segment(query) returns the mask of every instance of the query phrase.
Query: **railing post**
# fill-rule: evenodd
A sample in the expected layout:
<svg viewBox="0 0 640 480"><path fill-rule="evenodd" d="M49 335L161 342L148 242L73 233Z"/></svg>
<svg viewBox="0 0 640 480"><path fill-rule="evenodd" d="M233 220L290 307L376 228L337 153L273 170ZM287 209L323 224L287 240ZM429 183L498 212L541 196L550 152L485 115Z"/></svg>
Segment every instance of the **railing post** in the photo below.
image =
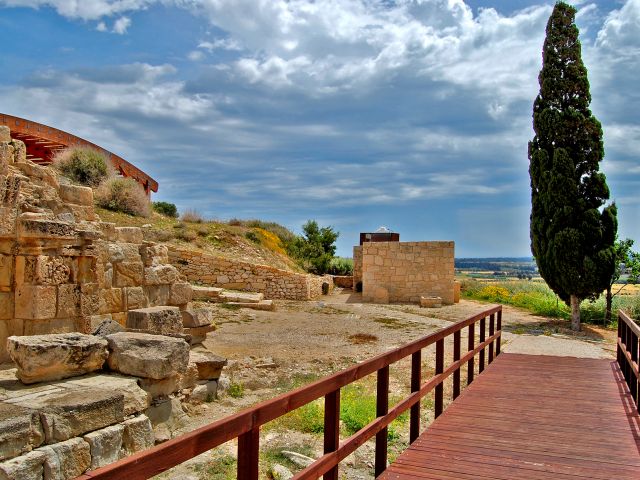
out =
<svg viewBox="0 0 640 480"><path fill-rule="evenodd" d="M238 437L238 452L237 475L237 480L258 480L259 464L259 426L254 428L243 434Z"/></svg>
<svg viewBox="0 0 640 480"><path fill-rule="evenodd" d="M453 362L460 360L461 352L460 353L461 345L461 333L459 329L458 331L454 332L453 349ZM453 399L455 400L460 394L460 368L457 368L453 373Z"/></svg>
<svg viewBox="0 0 640 480"><path fill-rule="evenodd" d="M378 370L377 377L377 393L376 414L378 417L386 415L388 412L389 388L389 365ZM376 434L375 451L375 478L383 473L387 465L387 435L388 427L386 427Z"/></svg>
<svg viewBox="0 0 640 480"><path fill-rule="evenodd" d="M339 446L339 432L340 410L340 388L325 396L324 432L324 454L336 451ZM339 467L337 465L323 475L323 480L337 480Z"/></svg>
<svg viewBox="0 0 640 480"><path fill-rule="evenodd" d="M495 327L495 315L491 313L489 323L489 337L493 336ZM488 362L489 364L492 363L494 356L494 341L492 341L489 345L489 349Z"/></svg>
<svg viewBox="0 0 640 480"><path fill-rule="evenodd" d="M638 336L630 328L630 343L629 347L632 361L638 363ZM635 375L630 364L630 391L635 402L637 403L638 393L638 380Z"/></svg>
<svg viewBox="0 0 640 480"><path fill-rule="evenodd" d="M624 338L623 342L627 352L629 351L631 330L625 321L625 324L623 330L624 334ZM631 367L628 360L625 355L625 376L628 386L631 382Z"/></svg>
<svg viewBox="0 0 640 480"><path fill-rule="evenodd" d="M435 374L437 375L443 373L444 369L444 339L441 339L436 342L436 357ZM443 399L444 387L443 382L439 382L435 388L435 402L434 415L436 419L443 411Z"/></svg>
<svg viewBox="0 0 640 480"><path fill-rule="evenodd" d="M475 356L473 356L468 360L467 367L467 385L471 384L474 378L475 360ZM468 326L468 351L474 350L475 346L475 324L473 323Z"/></svg>
<svg viewBox="0 0 640 480"><path fill-rule="evenodd" d="M496 330L501 333L502 327L502 309L500 306L500 310L497 313L497 326ZM496 345L496 357L500 354L501 342L501 335L497 338Z"/></svg>
<svg viewBox="0 0 640 480"><path fill-rule="evenodd" d="M622 326L624 322L622 318L622 315L620 311L618 311L618 323L617 334L618 340L622 340ZM616 347L617 355L617 361L620 368L623 372L622 350L621 347L618 342L617 345L617 349Z"/></svg>
<svg viewBox="0 0 640 480"><path fill-rule="evenodd" d="M480 321L479 343L483 343L485 341L486 337L485 338L486 332L486 317L483 317ZM485 348L483 347L479 353L479 373L483 373L485 362Z"/></svg>
<svg viewBox="0 0 640 480"><path fill-rule="evenodd" d="M411 393L416 392L420 390L421 378L421 350L419 350L412 354L411 369ZM410 408L410 444L418 438L420 430L420 406L421 402L419 401Z"/></svg>

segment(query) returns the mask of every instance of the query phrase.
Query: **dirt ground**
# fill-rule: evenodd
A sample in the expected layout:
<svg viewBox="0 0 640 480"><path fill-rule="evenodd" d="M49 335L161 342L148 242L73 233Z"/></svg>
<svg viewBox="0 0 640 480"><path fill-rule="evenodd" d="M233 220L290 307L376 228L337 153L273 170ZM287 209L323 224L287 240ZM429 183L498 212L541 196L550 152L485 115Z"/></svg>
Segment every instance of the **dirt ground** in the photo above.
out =
<svg viewBox="0 0 640 480"><path fill-rule="evenodd" d="M336 290L332 295L310 302L278 301L276 313L216 307L218 330L210 335L205 342L206 347L230 361L224 371L225 381L241 392L235 396L222 392L216 401L191 408L185 432L331 373L335 372L433 332L488 308L490 305L463 299L459 304L433 309L421 308L416 305L384 305L362 304L360 295L347 290ZM513 307L503 306L503 351L507 352L600 358L613 358L615 353L615 331L588 325L579 333L570 332L568 321L543 318ZM220 455L233 456L236 444L231 442L215 451L206 453L166 473L160 477L185 480L235 478L224 474L215 461ZM312 435L289 430L281 431L275 429L262 434L260 448L302 450L311 456L321 455L322 435ZM341 468L343 478L356 479L373 478L371 459L373 446L369 443L352 455ZM405 394L409 391L409 363L405 361L391 368L391 396ZM423 351L423 367L427 374L434 369L434 346ZM403 432L393 446L398 452L405 448L408 434ZM424 411L422 420L427 424L432 420L432 412ZM445 350L450 356L451 346L445 345ZM451 387L445 383L445 395Z"/></svg>

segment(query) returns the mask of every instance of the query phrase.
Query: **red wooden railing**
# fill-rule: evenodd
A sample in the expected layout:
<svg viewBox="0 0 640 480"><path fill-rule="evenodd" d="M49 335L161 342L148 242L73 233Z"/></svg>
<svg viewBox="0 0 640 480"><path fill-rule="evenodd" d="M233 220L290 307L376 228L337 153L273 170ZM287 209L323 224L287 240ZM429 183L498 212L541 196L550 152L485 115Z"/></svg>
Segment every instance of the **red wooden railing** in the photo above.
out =
<svg viewBox="0 0 640 480"><path fill-rule="evenodd" d="M623 311L619 309L618 320L617 359L619 365L630 391L637 409L640 413L639 398L639 388L640 376L638 360L639 349L640 327Z"/></svg>
<svg viewBox="0 0 640 480"><path fill-rule="evenodd" d="M461 388L460 368L467 363L467 385L474 380L475 356L479 354L478 372L485 369L485 350L488 349L488 364L500 353L502 306L494 306L484 311L410 343L320 380L208 425L110 465L84 474L78 479L146 479L228 441L238 438L238 455L237 478L243 480L254 480L258 478L259 464L259 436L260 426L324 396L325 401L324 426L324 454L311 465L294 476L295 480L320 478L323 474L325 480L338 479L338 465L342 460L375 435L375 476L385 471L387 461L387 429L389 424L406 410L410 410L410 442L414 441L420 433L420 399L435 389L435 416L442 414L444 406L444 381L453 374L453 400L459 396ZM341 442L339 436L340 389L377 371L377 418L357 432ZM411 394L390 409L388 404L389 378L389 366L411 355ZM434 343L436 347L435 375L423 384L421 378L422 350ZM445 367L445 339L453 335L452 363ZM461 356L461 331L468 327L467 352ZM475 324L479 322L479 342L476 346ZM489 325L488 338L486 330L487 317Z"/></svg>

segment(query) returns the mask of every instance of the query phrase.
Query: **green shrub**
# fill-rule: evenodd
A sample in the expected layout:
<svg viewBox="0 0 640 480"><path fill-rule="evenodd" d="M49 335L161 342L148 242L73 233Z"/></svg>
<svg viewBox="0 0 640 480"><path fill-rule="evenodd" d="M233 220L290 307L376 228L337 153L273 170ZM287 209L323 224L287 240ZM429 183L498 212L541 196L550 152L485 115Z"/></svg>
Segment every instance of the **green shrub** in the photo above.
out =
<svg viewBox="0 0 640 480"><path fill-rule="evenodd" d="M234 398L240 398L244 396L244 386L240 383L233 382L230 385L227 392L229 396L233 397Z"/></svg>
<svg viewBox="0 0 640 480"><path fill-rule="evenodd" d="M73 182L92 187L96 187L112 173L113 169L109 160L105 154L99 151L89 147L70 147L56 154L53 160L53 166Z"/></svg>
<svg viewBox="0 0 640 480"><path fill-rule="evenodd" d="M329 269L328 273L341 276L353 274L353 259L349 258L339 257L334 257L331 261L329 265Z"/></svg>
<svg viewBox="0 0 640 480"><path fill-rule="evenodd" d="M153 210L163 215L173 218L178 218L178 211L176 205L172 203L162 201L158 201L152 203Z"/></svg>
<svg viewBox="0 0 640 480"><path fill-rule="evenodd" d="M255 243L260 244L261 242L261 240L259 236L256 232L252 231L248 231L245 235L246 238Z"/></svg>
<svg viewBox="0 0 640 480"><path fill-rule="evenodd" d="M148 217L151 211L150 202L141 185L131 178L127 178L113 177L102 183L95 192L95 197L97 204L101 207L109 210L121 212L136 216Z"/></svg>

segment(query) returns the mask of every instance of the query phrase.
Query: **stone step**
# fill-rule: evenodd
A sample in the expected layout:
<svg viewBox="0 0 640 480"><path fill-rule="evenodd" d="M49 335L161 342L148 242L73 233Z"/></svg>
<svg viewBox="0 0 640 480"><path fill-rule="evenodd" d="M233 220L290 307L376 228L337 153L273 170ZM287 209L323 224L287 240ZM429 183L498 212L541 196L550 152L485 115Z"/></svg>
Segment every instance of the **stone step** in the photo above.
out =
<svg viewBox="0 0 640 480"><path fill-rule="evenodd" d="M192 299L198 301L215 301L223 291L223 289L216 287L202 286L192 285Z"/></svg>
<svg viewBox="0 0 640 480"><path fill-rule="evenodd" d="M264 294L260 293L245 292L233 291L224 291L218 296L218 301L226 303L234 302L243 303L258 303L264 300Z"/></svg>
<svg viewBox="0 0 640 480"><path fill-rule="evenodd" d="M226 302L226 306L227 305L233 306L241 308L247 308L255 310L268 311L276 311L276 304L271 300L262 300L256 303L250 302Z"/></svg>

